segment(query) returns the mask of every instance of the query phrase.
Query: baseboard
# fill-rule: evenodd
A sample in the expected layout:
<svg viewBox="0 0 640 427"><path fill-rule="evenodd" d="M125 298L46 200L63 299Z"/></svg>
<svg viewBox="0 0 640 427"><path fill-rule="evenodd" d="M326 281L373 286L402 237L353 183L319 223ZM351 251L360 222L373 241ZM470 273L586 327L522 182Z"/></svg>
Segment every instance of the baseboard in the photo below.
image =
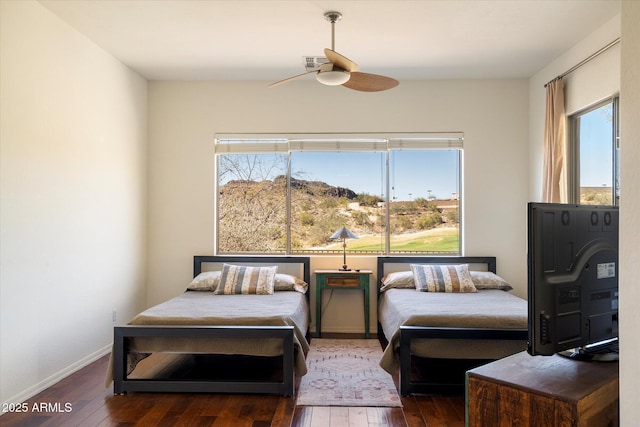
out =
<svg viewBox="0 0 640 427"><path fill-rule="evenodd" d="M362 334L364 337L364 328L354 328L350 326L343 327L341 326L334 327L328 326L326 328L323 324L322 330L322 334L327 333L350 334ZM308 329L313 333L315 333L316 329L315 323ZM372 334L379 332L376 330L373 330L369 333Z"/></svg>
<svg viewBox="0 0 640 427"><path fill-rule="evenodd" d="M322 338L331 339L365 339L365 334L361 332L359 333L345 333L339 332L341 333L331 332L322 332ZM377 334L371 333L369 339L378 339ZM311 338L319 338L314 332Z"/></svg>
<svg viewBox="0 0 640 427"><path fill-rule="evenodd" d="M27 400L72 374L97 360L111 352L112 348L112 344L108 344L108 345L98 350L57 372L40 382L32 386L10 398L6 402L2 402L2 407L5 407L5 403L9 404L10 403L14 404L21 403Z"/></svg>

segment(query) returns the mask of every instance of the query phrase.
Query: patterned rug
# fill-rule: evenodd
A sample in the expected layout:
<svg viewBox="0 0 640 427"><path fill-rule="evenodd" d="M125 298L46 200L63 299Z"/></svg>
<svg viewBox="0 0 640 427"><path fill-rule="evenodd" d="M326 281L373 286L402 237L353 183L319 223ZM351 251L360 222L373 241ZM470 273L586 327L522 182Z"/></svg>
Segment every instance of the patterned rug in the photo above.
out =
<svg viewBox="0 0 640 427"><path fill-rule="evenodd" d="M377 339L322 339L314 338L311 342L311 347L307 357L308 373L301 379L296 406L361 406L401 407L402 404L391 376L378 365L382 355L382 349Z"/></svg>

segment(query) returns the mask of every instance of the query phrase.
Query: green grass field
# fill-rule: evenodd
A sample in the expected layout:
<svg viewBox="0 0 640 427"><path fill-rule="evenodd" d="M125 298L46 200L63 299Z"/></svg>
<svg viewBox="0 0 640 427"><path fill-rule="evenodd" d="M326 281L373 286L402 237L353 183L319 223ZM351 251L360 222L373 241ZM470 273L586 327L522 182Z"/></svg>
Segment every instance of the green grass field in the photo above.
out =
<svg viewBox="0 0 640 427"><path fill-rule="evenodd" d="M413 233L403 236L392 237L391 242L391 251L420 252L426 251L433 252L457 252L459 249L459 236L458 229L450 228L445 229L440 229L430 230L418 233ZM383 244L379 236L365 236L358 239L352 239L347 241L347 251L379 251L383 250ZM336 244L327 247L327 249L337 249L341 247L341 244Z"/></svg>

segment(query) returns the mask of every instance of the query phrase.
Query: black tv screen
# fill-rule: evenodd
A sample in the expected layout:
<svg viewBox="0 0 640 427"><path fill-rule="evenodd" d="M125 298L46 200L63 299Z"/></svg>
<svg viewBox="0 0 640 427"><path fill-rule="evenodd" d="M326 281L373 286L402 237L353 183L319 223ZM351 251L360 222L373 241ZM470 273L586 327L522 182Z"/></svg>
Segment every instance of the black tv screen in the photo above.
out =
<svg viewBox="0 0 640 427"><path fill-rule="evenodd" d="M602 347L610 348L618 343L618 245L619 211L616 207L564 204L528 203L528 319L529 325L528 352L532 355L550 355L566 351L573 356L588 355L591 349L595 354Z"/></svg>

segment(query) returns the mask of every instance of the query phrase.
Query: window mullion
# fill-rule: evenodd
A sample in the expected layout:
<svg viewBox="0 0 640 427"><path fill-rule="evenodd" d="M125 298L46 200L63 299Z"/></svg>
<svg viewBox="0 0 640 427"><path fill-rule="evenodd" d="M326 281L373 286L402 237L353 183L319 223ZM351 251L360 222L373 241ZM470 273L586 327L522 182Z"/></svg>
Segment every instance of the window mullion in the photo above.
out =
<svg viewBox="0 0 640 427"><path fill-rule="evenodd" d="M291 236L291 227L292 223L291 219L292 215L291 208L291 153L290 150L287 154L287 159L286 200L286 220L285 218L286 235L285 254L289 255L292 253Z"/></svg>
<svg viewBox="0 0 640 427"><path fill-rule="evenodd" d="M390 203L391 197L391 187L390 158L390 150L387 150L385 154L386 179L386 198L385 207L386 205L385 214L385 246L384 251L387 256L390 252L390 241L391 237L390 216L390 211L391 207Z"/></svg>

